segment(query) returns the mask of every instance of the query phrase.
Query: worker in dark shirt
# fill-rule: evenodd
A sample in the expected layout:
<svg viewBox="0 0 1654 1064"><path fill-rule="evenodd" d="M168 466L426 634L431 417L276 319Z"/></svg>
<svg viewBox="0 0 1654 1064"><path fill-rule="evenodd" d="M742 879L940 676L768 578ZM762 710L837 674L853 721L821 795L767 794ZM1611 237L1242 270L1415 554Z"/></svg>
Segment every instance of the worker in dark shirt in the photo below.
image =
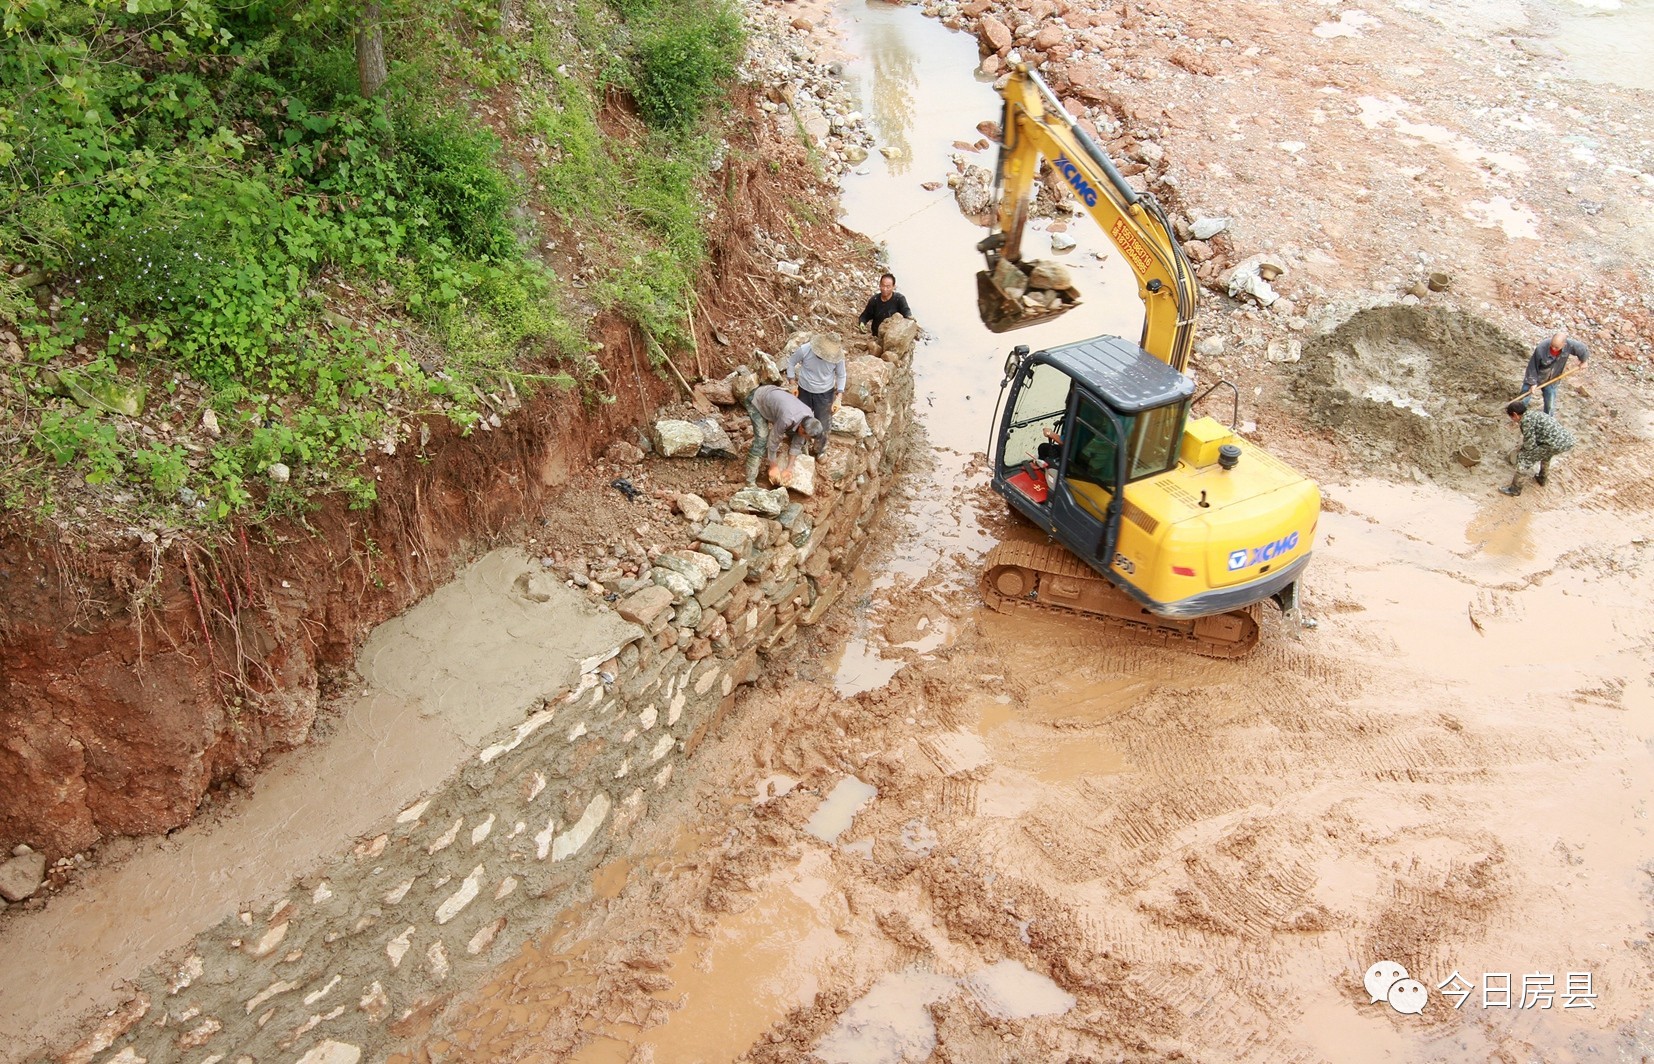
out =
<svg viewBox="0 0 1654 1064"><path fill-rule="evenodd" d="M895 291L895 279L892 273L884 273L880 279L878 293L870 297L858 321L869 326L870 332L876 336L885 320L894 315L899 314L911 320L913 315L906 298Z"/></svg>
<svg viewBox="0 0 1654 1064"><path fill-rule="evenodd" d="M1525 393L1531 398L1537 389L1543 397L1543 412L1548 415L1554 413L1556 385L1554 381L1565 371L1568 357L1576 357L1582 369L1588 359L1588 349L1583 343L1569 338L1566 330L1559 329L1548 341L1541 341L1534 350L1525 371L1522 385Z"/></svg>

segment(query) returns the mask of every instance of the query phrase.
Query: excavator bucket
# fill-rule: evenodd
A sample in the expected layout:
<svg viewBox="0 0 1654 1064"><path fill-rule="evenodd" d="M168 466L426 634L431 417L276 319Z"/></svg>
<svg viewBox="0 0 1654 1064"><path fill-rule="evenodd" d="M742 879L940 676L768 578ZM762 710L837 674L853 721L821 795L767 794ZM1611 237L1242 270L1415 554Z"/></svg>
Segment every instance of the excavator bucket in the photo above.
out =
<svg viewBox="0 0 1654 1064"><path fill-rule="evenodd" d="M993 271L980 271L977 275L979 317L984 325L996 334L1049 321L1080 305L1081 300L1078 290L1070 286L1058 288L1032 288L1029 283L1029 273L1002 258Z"/></svg>

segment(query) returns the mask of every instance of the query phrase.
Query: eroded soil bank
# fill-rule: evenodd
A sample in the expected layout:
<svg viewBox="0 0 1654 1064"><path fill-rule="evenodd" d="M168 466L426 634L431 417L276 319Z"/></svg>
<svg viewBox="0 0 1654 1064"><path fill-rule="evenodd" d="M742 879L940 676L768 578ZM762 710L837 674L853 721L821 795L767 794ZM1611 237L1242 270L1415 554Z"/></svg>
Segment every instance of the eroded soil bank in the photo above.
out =
<svg viewBox="0 0 1654 1064"><path fill-rule="evenodd" d="M112 837L151 835L187 824L218 787L250 786L269 757L303 744L326 719L321 702L349 685L354 657L369 629L433 591L478 552L560 514L571 477L599 477L590 467L617 438L632 442L658 406L683 398L664 371L647 372L635 337L613 322L599 323L601 372L618 398L613 404L585 403L572 393L502 398L499 428L485 422L466 436L436 417L416 429L416 440L372 459L380 503L368 511L351 511L337 500L300 519L206 536L56 526L0 536L0 698L8 705L0 745L0 841L28 844L55 861ZM733 130L721 184L727 203L693 324L699 347L689 376L720 377L754 348L778 350L802 301L790 279L755 295L753 273L773 274L775 259L759 249L768 231L810 234L793 256L813 269L854 260L851 242L831 224L799 223L798 206L823 200L827 187L811 175L798 140L778 134L750 97Z"/></svg>

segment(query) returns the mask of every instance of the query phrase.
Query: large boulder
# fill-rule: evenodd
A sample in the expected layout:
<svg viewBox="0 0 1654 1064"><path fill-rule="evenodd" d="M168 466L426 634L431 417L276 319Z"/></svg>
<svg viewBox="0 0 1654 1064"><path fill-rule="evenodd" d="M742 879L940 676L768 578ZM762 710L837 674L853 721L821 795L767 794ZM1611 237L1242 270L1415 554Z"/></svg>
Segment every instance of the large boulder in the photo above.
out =
<svg viewBox="0 0 1654 1064"><path fill-rule="evenodd" d="M674 502L679 513L690 522L697 522L706 517L710 507L708 502L699 495L692 493L685 493L677 496Z"/></svg>
<svg viewBox="0 0 1654 1064"><path fill-rule="evenodd" d="M842 407L831 415L830 431L837 434L846 435L856 439L866 438L872 434L864 412L854 407Z"/></svg>
<svg viewBox="0 0 1654 1064"><path fill-rule="evenodd" d="M705 381L695 386L695 391L712 403L719 406L733 406L736 401L733 394L733 385L734 373L722 379Z"/></svg>
<svg viewBox="0 0 1654 1064"><path fill-rule="evenodd" d="M795 457L783 481L785 488L806 496L814 496L816 480L816 460L808 454L802 454Z"/></svg>
<svg viewBox="0 0 1654 1064"><path fill-rule="evenodd" d="M735 458L734 443L716 417L709 416L698 419L691 423L701 432L702 440L697 453L703 457Z"/></svg>
<svg viewBox="0 0 1654 1064"><path fill-rule="evenodd" d="M753 515L737 513L725 514L723 524L741 533L761 550L768 546L769 536L768 528L762 519Z"/></svg>
<svg viewBox="0 0 1654 1064"><path fill-rule="evenodd" d="M44 854L31 850L10 858L0 864L0 896L9 902L20 902L32 896L43 883L46 870L46 859Z"/></svg>
<svg viewBox="0 0 1654 1064"><path fill-rule="evenodd" d="M890 384L892 370L890 364L875 356L862 356L847 362L847 383L842 400L844 405L868 412L874 411L881 402ZM887 325L896 319L887 319Z"/></svg>
<svg viewBox="0 0 1654 1064"><path fill-rule="evenodd" d="M746 514L758 514L769 517L774 517L780 514L790 501L785 490L781 488L769 491L749 487L739 490L729 499L728 506L733 511Z"/></svg>
<svg viewBox="0 0 1654 1064"><path fill-rule="evenodd" d="M656 452L664 457L691 457L699 454L703 441L702 430L695 423L674 419L662 419L653 424L652 437Z"/></svg>
<svg viewBox="0 0 1654 1064"><path fill-rule="evenodd" d="M894 315L883 322L880 328L879 337L882 355L888 358L905 357L911 355L919 335L919 325L910 319L900 315Z"/></svg>
<svg viewBox="0 0 1654 1064"><path fill-rule="evenodd" d="M656 566L649 571L648 577L652 583L669 591L674 602L680 604L693 596L696 589L686 577L672 569Z"/></svg>
<svg viewBox="0 0 1654 1064"><path fill-rule="evenodd" d="M1041 260L1030 264L1031 268L1028 277L1028 286L1035 289L1058 290L1070 289L1074 287L1072 273L1068 267L1062 264L1045 260Z"/></svg>
<svg viewBox="0 0 1654 1064"><path fill-rule="evenodd" d="M993 186L994 182L993 172L979 165L970 164L962 173L950 176L949 183L953 188L960 212L968 218L979 223L986 223L994 212Z"/></svg>
<svg viewBox="0 0 1654 1064"><path fill-rule="evenodd" d="M817 464L817 476L824 476L831 484L841 484L857 467L854 454L848 448L838 448L829 450Z"/></svg>
<svg viewBox="0 0 1654 1064"><path fill-rule="evenodd" d="M1005 23L993 15L983 15L979 23L979 36L988 51L998 54L1003 54L1010 48L1014 41L1013 33Z"/></svg>

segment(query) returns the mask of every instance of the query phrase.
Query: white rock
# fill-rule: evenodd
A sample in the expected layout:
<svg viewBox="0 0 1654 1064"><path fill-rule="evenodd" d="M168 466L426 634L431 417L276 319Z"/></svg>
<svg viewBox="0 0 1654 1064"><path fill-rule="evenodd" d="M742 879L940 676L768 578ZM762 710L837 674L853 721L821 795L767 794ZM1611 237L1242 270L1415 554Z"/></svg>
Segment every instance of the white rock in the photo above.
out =
<svg viewBox="0 0 1654 1064"><path fill-rule="evenodd" d="M552 848L552 860L557 861L576 854L585 846L607 815L611 806L610 800L606 794L600 793L591 799L581 817L571 828L556 839Z"/></svg>
<svg viewBox="0 0 1654 1064"><path fill-rule="evenodd" d="M1206 240L1226 230L1231 222L1227 216L1220 218L1203 218L1195 220L1191 226L1191 232L1195 239Z"/></svg>
<svg viewBox="0 0 1654 1064"><path fill-rule="evenodd" d="M435 913L438 924L445 924L466 907L479 893L481 881L484 875L484 865L478 865L462 883L461 887L438 907Z"/></svg>
<svg viewBox="0 0 1654 1064"><path fill-rule="evenodd" d="M47 864L45 855L30 851L11 858L0 864L0 896L9 902L19 902L31 897L43 883Z"/></svg>
<svg viewBox="0 0 1654 1064"><path fill-rule="evenodd" d="M674 419L663 419L654 423L652 439L657 453L665 457L692 457L698 454L704 439L701 430L691 422Z"/></svg>
<svg viewBox="0 0 1654 1064"><path fill-rule="evenodd" d="M324 1040L297 1060L295 1064L357 1064L362 1058L362 1051L360 1047L331 1040Z"/></svg>
<svg viewBox="0 0 1654 1064"><path fill-rule="evenodd" d="M872 435L864 412L854 407L843 407L832 414L830 428L831 432L859 439Z"/></svg>

